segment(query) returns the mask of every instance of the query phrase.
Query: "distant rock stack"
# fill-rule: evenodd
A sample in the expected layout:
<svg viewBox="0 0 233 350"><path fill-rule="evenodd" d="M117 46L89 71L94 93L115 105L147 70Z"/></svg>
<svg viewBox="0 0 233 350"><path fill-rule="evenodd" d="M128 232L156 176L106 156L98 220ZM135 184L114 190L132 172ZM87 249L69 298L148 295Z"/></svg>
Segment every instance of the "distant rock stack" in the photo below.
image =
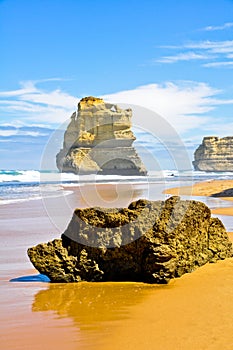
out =
<svg viewBox="0 0 233 350"><path fill-rule="evenodd" d="M74 112L71 117L71 121L64 135L63 147L57 155L56 159L58 169L62 172L72 172L78 174L96 173L106 175L110 174L123 175L147 175L146 169L132 144L136 138L131 130L131 125L132 109L121 109L115 104L105 103L103 99L92 97L86 97L81 99L78 105L78 111Z"/></svg>
<svg viewBox="0 0 233 350"><path fill-rule="evenodd" d="M194 158L193 165L195 170L210 172L233 172L233 137L228 137L220 138L211 136L213 137L204 137L202 143L196 150L194 154Z"/></svg>

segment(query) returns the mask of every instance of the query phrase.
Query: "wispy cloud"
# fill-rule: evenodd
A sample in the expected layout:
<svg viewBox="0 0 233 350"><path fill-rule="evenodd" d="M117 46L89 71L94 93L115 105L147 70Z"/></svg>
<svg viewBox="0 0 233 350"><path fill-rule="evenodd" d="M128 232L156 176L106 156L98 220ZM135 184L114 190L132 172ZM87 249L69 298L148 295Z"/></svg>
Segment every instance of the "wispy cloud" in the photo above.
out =
<svg viewBox="0 0 233 350"><path fill-rule="evenodd" d="M176 51L176 54L166 55L154 60L154 62L172 64L182 61L192 61L196 60L203 61L210 61L208 62L200 62L203 67L227 67L231 68L231 60L233 57L233 40L221 41L215 41L203 40L205 41L192 42L186 43L182 45L178 46L165 46L162 48L169 50Z"/></svg>
<svg viewBox="0 0 233 350"><path fill-rule="evenodd" d="M229 67L233 68L233 61L222 61L218 62L212 62L204 64L202 65L205 67Z"/></svg>
<svg viewBox="0 0 233 350"><path fill-rule="evenodd" d="M16 90L4 91L0 92L0 111L2 115L7 114L12 117L16 116L25 122L44 122L47 124L56 124L64 122L70 115L72 111L76 108L77 98L64 92L59 89L56 89L48 92L38 87L38 83L42 82L41 80L39 81L28 81L20 83L20 88ZM50 79L48 80L43 80L43 82L50 81L55 79Z"/></svg>
<svg viewBox="0 0 233 350"><path fill-rule="evenodd" d="M16 129L13 129L9 130L0 130L0 137L7 137L11 136L16 135L18 131Z"/></svg>
<svg viewBox="0 0 233 350"><path fill-rule="evenodd" d="M223 50L232 51L233 44L233 40L224 40L220 41L206 40L200 40L198 41L192 41L188 42L178 45L163 45L158 47L160 48L173 50L192 49L203 49L210 50L211 52L216 50L216 51L221 53L222 51Z"/></svg>
<svg viewBox="0 0 233 350"><path fill-rule="evenodd" d="M207 26L202 29L202 30L207 31L216 31L228 29L233 27L233 22L229 22L225 23L223 25L215 26Z"/></svg>
<svg viewBox="0 0 233 350"><path fill-rule="evenodd" d="M0 124L0 137L4 138L5 137L7 138L13 136L25 136L25 137L29 136L34 138L39 137L49 136L51 134L52 130L48 128L42 128L33 126L31 127L21 127L9 126L5 126L2 124Z"/></svg>
<svg viewBox="0 0 233 350"><path fill-rule="evenodd" d="M165 56L158 60L157 61L157 62L166 63L174 63L180 61L200 60L204 60L212 58L212 56L205 54L196 53L191 51L187 52L179 53L178 54L169 56Z"/></svg>
<svg viewBox="0 0 233 350"><path fill-rule="evenodd" d="M233 40L221 41L214 41L204 40L206 41L193 42L184 44L183 47L184 48L194 49L205 50L210 53L222 54L229 53L233 52Z"/></svg>
<svg viewBox="0 0 233 350"><path fill-rule="evenodd" d="M178 133L183 134L197 130L200 130L203 126L207 126L212 122L212 118L207 114L220 105L233 104L233 100L222 100L218 97L219 91L204 83L198 83L190 81L175 83L168 82L164 84L152 84L135 88L137 89L122 91L114 94L102 96L111 102L124 103L130 106L132 104L141 106L149 109L157 113L170 123Z"/></svg>

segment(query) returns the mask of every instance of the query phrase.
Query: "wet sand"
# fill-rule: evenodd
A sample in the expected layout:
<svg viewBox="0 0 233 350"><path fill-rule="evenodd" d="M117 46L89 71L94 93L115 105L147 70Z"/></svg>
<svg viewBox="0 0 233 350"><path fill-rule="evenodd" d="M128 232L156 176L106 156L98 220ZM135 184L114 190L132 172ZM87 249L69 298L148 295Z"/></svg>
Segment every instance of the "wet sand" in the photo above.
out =
<svg viewBox="0 0 233 350"><path fill-rule="evenodd" d="M104 344L100 349L125 349L129 350L142 349L171 349L194 350L205 349L218 350L222 349L227 350L232 350L233 305L233 290L232 286L233 274L233 258L213 264L209 264L200 268L191 274L187 274L182 277L171 282L167 287L152 291L148 297L142 302L134 306L130 311L127 319L117 324L115 328L115 335Z"/></svg>
<svg viewBox="0 0 233 350"><path fill-rule="evenodd" d="M3 350L28 349L72 350L77 349L168 349L232 349L231 341L233 322L232 289L233 271L233 258L213 264L209 264L193 272L171 282L167 286L150 285L139 283L101 283L55 284L36 282L9 282L10 278L38 273L33 268L26 253L28 247L60 236L62 227L69 222L69 218L75 199L70 198L66 214L66 224L63 220L60 228L55 219L61 214L60 202L57 198L44 202L38 200L0 206L0 266L1 270L0 283L1 312L0 343ZM105 188L105 194L109 199L109 189ZM48 213L51 209L54 217L49 218ZM62 199L67 204L67 197Z"/></svg>
<svg viewBox="0 0 233 350"><path fill-rule="evenodd" d="M67 342L69 342L70 334L67 334L67 327L73 322L69 320L60 320L45 314L34 314L32 311L32 304L34 299L34 295L41 290L46 289L48 284L44 283L20 282L12 283L8 280L21 276L25 276L37 274L29 260L26 251L29 246L58 237L59 234L56 228L52 225L41 200L32 201L0 206L0 267L1 271L0 280L0 291L1 309L0 320L1 324L0 331L0 338L1 348L6 350L25 349L58 349ZM70 350L77 348L70 346Z"/></svg>

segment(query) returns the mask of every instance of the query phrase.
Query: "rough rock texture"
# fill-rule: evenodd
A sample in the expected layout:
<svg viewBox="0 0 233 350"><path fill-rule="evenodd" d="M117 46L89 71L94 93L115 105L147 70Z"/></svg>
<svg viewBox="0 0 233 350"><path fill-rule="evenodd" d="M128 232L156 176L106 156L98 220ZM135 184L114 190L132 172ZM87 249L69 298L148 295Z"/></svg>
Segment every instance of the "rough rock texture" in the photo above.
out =
<svg viewBox="0 0 233 350"><path fill-rule="evenodd" d="M38 271L49 276L52 282L105 281L117 281L121 280L138 281L153 283L167 283L171 278L178 277L208 262L213 262L233 256L232 245L220 220L212 217L209 209L204 203L193 201L183 201L178 197L174 196L165 201L153 201L139 200L130 204L128 208L118 210L102 208L76 209L72 219L61 238L28 249L29 258Z"/></svg>
<svg viewBox="0 0 233 350"><path fill-rule="evenodd" d="M196 150L194 154L194 159L193 164L195 170L206 171L224 172L225 171L233 171L233 137L226 137L222 138L214 137L204 137L202 143Z"/></svg>
<svg viewBox="0 0 233 350"><path fill-rule="evenodd" d="M72 172L81 174L92 173L130 175L146 175L146 170L142 162L132 144L136 138L131 130L131 124L132 110L128 109L124 110L113 104L105 103L102 99L93 97L86 97L81 100L78 105L78 111L73 113L71 120L64 135L63 147L57 155L57 167L62 172Z"/></svg>

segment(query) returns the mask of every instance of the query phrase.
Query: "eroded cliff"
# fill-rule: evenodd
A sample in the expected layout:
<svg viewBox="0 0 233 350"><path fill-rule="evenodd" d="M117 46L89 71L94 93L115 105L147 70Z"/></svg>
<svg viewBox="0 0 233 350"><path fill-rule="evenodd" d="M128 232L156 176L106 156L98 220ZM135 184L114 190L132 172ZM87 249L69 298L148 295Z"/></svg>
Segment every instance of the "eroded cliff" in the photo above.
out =
<svg viewBox="0 0 233 350"><path fill-rule="evenodd" d="M210 172L210 171L219 172L224 172L228 171L233 172L233 137L226 137L222 138L214 137L204 137L202 143L196 150L194 154L194 158L193 165L195 170L205 171Z"/></svg>
<svg viewBox="0 0 233 350"><path fill-rule="evenodd" d="M63 147L57 155L57 167L62 172L73 172L78 174L93 173L108 174L131 175L146 175L146 170L141 160L132 144L136 138L131 129L132 110L128 109L124 110L113 104L105 103L103 99L92 97L88 97L81 99L78 105L78 109L71 117L71 121L64 135Z"/></svg>

